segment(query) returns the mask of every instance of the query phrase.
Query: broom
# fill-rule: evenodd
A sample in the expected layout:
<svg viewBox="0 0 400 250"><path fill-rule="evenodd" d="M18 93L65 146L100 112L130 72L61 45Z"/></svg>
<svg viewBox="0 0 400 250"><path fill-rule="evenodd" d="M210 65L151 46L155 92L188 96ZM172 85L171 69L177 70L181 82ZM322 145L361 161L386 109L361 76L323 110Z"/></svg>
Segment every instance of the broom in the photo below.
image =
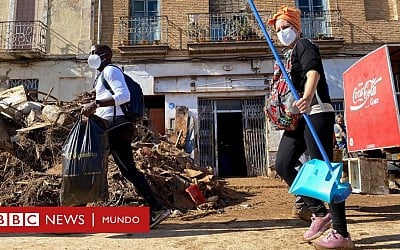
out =
<svg viewBox="0 0 400 250"><path fill-rule="evenodd" d="M290 193L300 195L308 196L323 200L329 203L333 200L336 204L343 201L351 194L351 189L349 183L340 183L339 179L342 172L343 165L340 163L335 163L333 167L313 126L308 114L304 113L303 116L319 149L328 168L329 172L317 171L313 171L321 165L322 161L315 159L311 160L308 165L312 165L314 170L309 169L305 170L307 163L305 163L297 175L292 185L289 190ZM259 25L274 56L277 63L280 68L296 101L300 99L296 90L283 64L271 39L259 14L252 0L247 0ZM325 184L315 179L317 178L322 178L324 177ZM325 187L326 183L331 187ZM313 184L311 188L309 184ZM316 190L316 188L320 188L320 190Z"/></svg>

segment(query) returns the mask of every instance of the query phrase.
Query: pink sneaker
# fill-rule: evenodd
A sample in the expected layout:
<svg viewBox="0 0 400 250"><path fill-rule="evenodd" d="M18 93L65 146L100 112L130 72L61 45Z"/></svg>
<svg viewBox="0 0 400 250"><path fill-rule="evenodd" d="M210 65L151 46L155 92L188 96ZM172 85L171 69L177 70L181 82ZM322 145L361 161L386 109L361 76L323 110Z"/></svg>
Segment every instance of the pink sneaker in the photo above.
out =
<svg viewBox="0 0 400 250"><path fill-rule="evenodd" d="M350 234L349 234L347 238L343 237L342 235L338 234L336 230L331 230L327 236L315 242L314 243L314 247L317 249L333 249L350 250L355 249L355 246L351 239Z"/></svg>
<svg viewBox="0 0 400 250"><path fill-rule="evenodd" d="M305 241L310 241L315 239L322 235L327 229L331 226L332 222L330 213L328 213L323 217L318 217L313 214L311 218L311 225L309 229L304 233L303 237Z"/></svg>

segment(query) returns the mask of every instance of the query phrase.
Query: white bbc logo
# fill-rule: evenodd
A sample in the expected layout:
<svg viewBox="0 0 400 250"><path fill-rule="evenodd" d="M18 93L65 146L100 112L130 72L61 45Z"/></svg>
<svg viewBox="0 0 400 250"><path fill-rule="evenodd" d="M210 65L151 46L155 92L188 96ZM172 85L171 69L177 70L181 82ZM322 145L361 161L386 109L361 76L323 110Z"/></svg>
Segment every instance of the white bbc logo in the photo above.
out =
<svg viewBox="0 0 400 250"><path fill-rule="evenodd" d="M40 219L39 213L0 213L0 227L5 227L9 226L12 227L17 226L34 227L38 227L40 223Z"/></svg>

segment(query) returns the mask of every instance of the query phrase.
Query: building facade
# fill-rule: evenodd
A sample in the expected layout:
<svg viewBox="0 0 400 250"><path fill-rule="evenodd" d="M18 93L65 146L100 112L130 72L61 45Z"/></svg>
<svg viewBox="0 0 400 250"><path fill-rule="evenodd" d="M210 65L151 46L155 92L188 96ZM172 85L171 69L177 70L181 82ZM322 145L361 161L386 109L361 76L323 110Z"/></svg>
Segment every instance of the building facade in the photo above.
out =
<svg viewBox="0 0 400 250"><path fill-rule="evenodd" d="M202 166L211 166L217 176L249 176L268 175L280 136L279 131L270 131L263 112L263 106L269 91L268 83L273 72L274 58L246 0L116 0L112 1L54 0L0 0L4 8L0 10L0 87L7 88L20 84L44 93L50 93L63 101L72 100L75 94L90 90L95 73L86 66L86 59L91 45L97 43L108 43L113 49L115 64L122 66L126 72L141 84L145 95L148 126L157 133L176 135L180 132L176 128L177 110L183 110L188 124L183 147ZM264 1L254 0L255 5L265 23L281 5L296 6L302 10L302 27L304 35L320 46L331 95L338 113L343 109L342 73L357 60L376 48L388 43L400 43L399 0L318 0ZM274 33L267 27L273 40L277 41ZM275 43L278 51L283 50L279 43Z"/></svg>

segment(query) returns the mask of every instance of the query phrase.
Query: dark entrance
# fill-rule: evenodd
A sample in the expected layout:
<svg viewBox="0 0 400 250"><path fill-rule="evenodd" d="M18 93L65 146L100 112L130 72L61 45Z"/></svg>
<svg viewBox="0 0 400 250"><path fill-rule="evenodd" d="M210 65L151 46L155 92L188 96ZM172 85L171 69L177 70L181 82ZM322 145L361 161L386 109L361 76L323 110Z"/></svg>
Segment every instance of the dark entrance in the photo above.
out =
<svg viewBox="0 0 400 250"><path fill-rule="evenodd" d="M28 50L32 49L33 42L35 29L34 19L35 17L35 4L36 0L23 0L25 1L17 0L16 3L16 11L14 29L13 47L17 50Z"/></svg>
<svg viewBox="0 0 400 250"><path fill-rule="evenodd" d="M268 168L265 117L263 109L265 101L265 96L257 97L233 99L199 99L198 106L198 136L199 164L202 166L210 166L214 169L217 176L231 176L235 177L240 176L244 177L249 176L267 176Z"/></svg>
<svg viewBox="0 0 400 250"><path fill-rule="evenodd" d="M224 177L247 176L246 164L244 152L243 131L242 117L242 113L238 112L231 112L227 113L217 113L217 126L218 160L218 176Z"/></svg>

